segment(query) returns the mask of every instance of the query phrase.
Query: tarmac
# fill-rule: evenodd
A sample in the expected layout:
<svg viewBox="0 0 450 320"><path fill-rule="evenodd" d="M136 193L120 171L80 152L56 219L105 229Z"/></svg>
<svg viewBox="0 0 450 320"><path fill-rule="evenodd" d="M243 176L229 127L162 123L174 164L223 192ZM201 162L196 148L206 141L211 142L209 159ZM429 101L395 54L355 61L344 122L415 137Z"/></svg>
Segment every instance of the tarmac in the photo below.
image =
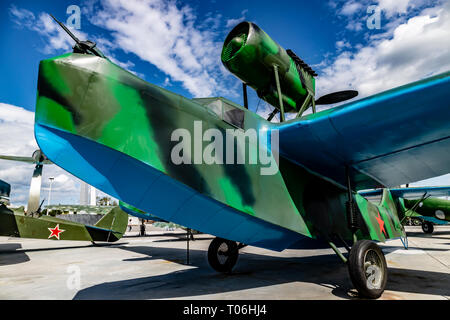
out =
<svg viewBox="0 0 450 320"><path fill-rule="evenodd" d="M195 241L190 241L189 264L187 263L186 236L183 230L168 231L152 228L145 237L138 237L134 230L117 243L97 245L83 242L38 240L0 237L0 299L178 299L263 300L271 299L294 300L320 300L359 299L348 275L347 268L330 249L288 250L277 252L251 247L242 248L236 267L231 275L218 274L207 263L207 252L212 236L203 234L195 235ZM424 234L420 227L407 227L409 239L409 249L405 250L400 240L394 240L380 245L385 253L389 271L387 286L381 299L391 300L428 299L450 299L450 226L437 226L432 236Z"/></svg>

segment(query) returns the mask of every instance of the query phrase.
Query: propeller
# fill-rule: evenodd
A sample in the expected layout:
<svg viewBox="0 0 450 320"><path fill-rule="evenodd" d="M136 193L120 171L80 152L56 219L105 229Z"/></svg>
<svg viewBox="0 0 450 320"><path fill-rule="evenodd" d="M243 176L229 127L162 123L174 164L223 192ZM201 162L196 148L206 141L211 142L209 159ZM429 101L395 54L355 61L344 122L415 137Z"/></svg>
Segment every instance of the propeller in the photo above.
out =
<svg viewBox="0 0 450 320"><path fill-rule="evenodd" d="M316 105L324 105L333 104L349 100L359 95L358 91L354 90L345 90L347 91L342 91L336 92L322 96L317 100L315 102Z"/></svg>
<svg viewBox="0 0 450 320"><path fill-rule="evenodd" d="M41 163L44 164L52 164L52 162L46 158L46 156L42 153L43 152L39 149L35 151L31 157L18 156L0 155L0 159L14 161L30 163L37 164Z"/></svg>
<svg viewBox="0 0 450 320"><path fill-rule="evenodd" d="M33 174L30 185L28 202L27 207L27 215L33 216L39 213L40 208L43 204L39 205L40 197L43 164L52 164L52 162L44 155L40 149L37 149L31 157L16 156L0 155L0 159L14 161L29 163L35 164L35 168Z"/></svg>

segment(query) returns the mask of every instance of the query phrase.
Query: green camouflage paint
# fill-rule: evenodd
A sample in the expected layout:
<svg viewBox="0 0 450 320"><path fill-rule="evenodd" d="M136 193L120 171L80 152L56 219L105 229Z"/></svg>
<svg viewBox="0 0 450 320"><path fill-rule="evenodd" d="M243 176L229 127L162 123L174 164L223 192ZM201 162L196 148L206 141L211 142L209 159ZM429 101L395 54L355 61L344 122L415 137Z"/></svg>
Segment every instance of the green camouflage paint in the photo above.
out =
<svg viewBox="0 0 450 320"><path fill-rule="evenodd" d="M114 242L119 240L125 232L128 220L128 215L118 207L114 208L93 226L89 226L74 222L49 216L33 217L20 212L15 212L9 209L5 205L0 205L0 236L56 240L87 241L97 241Z"/></svg>
<svg viewBox="0 0 450 320"><path fill-rule="evenodd" d="M195 122L201 122L202 134L209 129L217 129L227 135L227 129L238 129L215 113L211 105L220 100L228 107L244 114L243 130L253 129L257 131L276 129L278 125L268 122L249 110L220 98L202 101L190 100L146 82L117 66L108 60L90 55L72 54L42 61L40 66L36 112L36 123L84 137L132 157L187 185L202 194L244 213L309 237L327 237L338 234L349 241L353 237L347 223L346 210L346 190L333 184L293 163L281 157L279 161L279 171L273 175L261 175L262 164L223 165L219 164L187 164L175 165L171 160L171 152L178 142L171 141L171 134L178 129L185 129L195 137ZM401 235L401 231L395 221L396 213L390 204L391 198L387 196L382 205L377 207L356 194L354 197L359 209L360 230L356 233L359 239L383 240ZM237 140L238 148L255 152L256 146ZM385 234L381 232L377 218L379 214L386 225ZM195 144L200 141L193 141L189 154L194 155ZM209 143L201 142L203 150ZM268 45L268 49L273 51L275 47ZM157 217L159 212L150 212Z"/></svg>
<svg viewBox="0 0 450 320"><path fill-rule="evenodd" d="M420 201L420 199L414 200L402 199L404 210L404 214L409 217L419 217L421 216L434 218L443 221L450 222L450 201L448 200L436 198L427 198L427 199Z"/></svg>
<svg viewBox="0 0 450 320"><path fill-rule="evenodd" d="M398 217L398 212L396 204L389 190L384 188L380 203L376 205L368 201L357 193L356 200L365 222L369 229L370 236L372 240L384 241L388 239L397 238L405 236L405 232Z"/></svg>
<svg viewBox="0 0 450 320"><path fill-rule="evenodd" d="M212 127L223 131L236 128L223 121L214 114L208 111L207 107L148 83L122 69L105 59L78 54L73 54L59 59L45 60L41 62L39 77L39 88L36 112L36 122L88 138L139 160L190 186L200 192L239 210L300 233L310 236L301 215L283 188L284 182L280 173L272 176L260 176L260 165L238 165L234 166L210 165L174 165L170 158L170 152L178 142L171 141L171 135L176 129L183 128L194 134L194 121L202 121L203 133ZM249 124L270 127L270 123L253 120L260 117L242 108L245 113L245 130ZM70 90L58 91L60 84L53 86L53 76L48 70L56 74L58 82L63 78L64 84ZM49 98L53 100L53 105L59 105L50 112L47 112ZM72 120L68 126L67 121L61 122L60 117L66 118L69 113ZM279 211L277 215L270 214ZM274 186L266 189L267 185Z"/></svg>
<svg viewBox="0 0 450 320"><path fill-rule="evenodd" d="M257 91L259 97L263 99L275 107L279 108L279 104L278 93L274 81L274 76L273 65L277 65L280 78L280 82L284 107L286 112L298 112L307 96L308 92L314 97L315 91L315 80L313 76L295 63L285 50L256 25L249 22L242 22L233 29L227 37L224 43L221 58L223 63L228 70L235 75L245 83Z"/></svg>

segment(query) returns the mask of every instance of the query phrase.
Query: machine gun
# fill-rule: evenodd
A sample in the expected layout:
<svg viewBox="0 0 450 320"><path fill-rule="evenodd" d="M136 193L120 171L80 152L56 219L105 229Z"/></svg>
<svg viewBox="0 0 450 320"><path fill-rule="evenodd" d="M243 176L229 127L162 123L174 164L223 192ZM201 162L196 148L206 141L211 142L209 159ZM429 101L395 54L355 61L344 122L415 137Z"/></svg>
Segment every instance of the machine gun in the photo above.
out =
<svg viewBox="0 0 450 320"><path fill-rule="evenodd" d="M50 15L62 28L76 43L74 47L73 48L73 53L92 54L102 58L106 58L106 56L97 48L96 47L96 43L89 40L81 41L61 22L55 18L51 13Z"/></svg>

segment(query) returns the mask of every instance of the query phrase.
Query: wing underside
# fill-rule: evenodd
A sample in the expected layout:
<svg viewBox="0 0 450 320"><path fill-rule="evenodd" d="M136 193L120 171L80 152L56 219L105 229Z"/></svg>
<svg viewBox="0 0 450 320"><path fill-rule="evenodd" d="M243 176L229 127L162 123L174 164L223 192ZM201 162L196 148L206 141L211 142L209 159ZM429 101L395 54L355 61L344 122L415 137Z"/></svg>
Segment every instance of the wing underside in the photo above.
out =
<svg viewBox="0 0 450 320"><path fill-rule="evenodd" d="M352 182L357 190L396 186L450 173L450 72L443 74L382 93L364 99L308 116L280 125L280 154L314 172L342 186L346 185L346 166L350 167Z"/></svg>
<svg viewBox="0 0 450 320"><path fill-rule="evenodd" d="M391 189L390 191L393 196L402 198L407 199L419 199L425 196L434 197L446 197L450 196L450 186L443 187L421 187L401 188ZM364 191L358 193L364 197L372 197L381 196L383 191L381 188L376 190Z"/></svg>

